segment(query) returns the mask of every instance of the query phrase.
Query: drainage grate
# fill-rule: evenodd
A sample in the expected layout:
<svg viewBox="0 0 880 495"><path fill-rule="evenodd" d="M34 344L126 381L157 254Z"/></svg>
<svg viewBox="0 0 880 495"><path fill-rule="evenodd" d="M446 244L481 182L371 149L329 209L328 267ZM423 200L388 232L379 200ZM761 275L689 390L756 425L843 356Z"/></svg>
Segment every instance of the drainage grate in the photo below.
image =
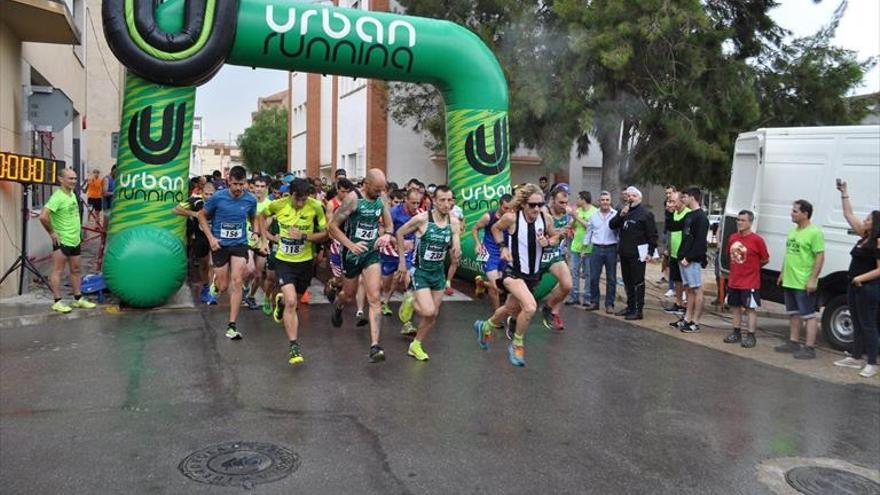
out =
<svg viewBox="0 0 880 495"><path fill-rule="evenodd" d="M180 463L179 468L184 475L197 482L229 487L252 488L256 485L278 481L300 468L300 460L297 454L286 448L273 444L253 442L230 442L201 449L189 455Z"/></svg>
<svg viewBox="0 0 880 495"><path fill-rule="evenodd" d="M843 470L823 467L807 466L792 468L786 472L785 477L789 485L804 495L880 495L880 484L862 476Z"/></svg>

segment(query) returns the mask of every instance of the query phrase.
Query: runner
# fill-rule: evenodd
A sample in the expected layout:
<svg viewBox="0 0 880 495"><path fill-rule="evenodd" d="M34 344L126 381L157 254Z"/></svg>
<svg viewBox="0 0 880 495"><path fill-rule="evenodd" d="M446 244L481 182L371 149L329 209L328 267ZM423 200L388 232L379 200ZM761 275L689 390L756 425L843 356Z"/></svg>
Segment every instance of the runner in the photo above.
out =
<svg viewBox="0 0 880 495"><path fill-rule="evenodd" d="M471 232L477 251L478 259L484 259L483 268L488 282L486 286L489 296L491 306L493 313L501 305L500 292L497 282L501 277L503 271L506 266L506 262L500 258L500 247L496 243L491 231L494 224L510 210L512 198L511 194L504 194L500 197L498 208L483 214L474 226ZM508 234L505 230L503 234L503 245L506 245ZM479 229L483 229L483 237L481 242L478 233Z"/></svg>
<svg viewBox="0 0 880 495"><path fill-rule="evenodd" d="M253 269L248 296L245 300L247 307L252 310L260 309L260 305L257 304L255 297L257 290L263 287L265 277L264 273L267 260L267 253L261 250L261 240L260 229L255 225L250 225L250 231L249 246L253 263ZM267 197L267 179L263 176L257 176L252 179L253 191L257 201L257 215L261 214L268 206L272 202ZM264 292L264 307L269 299L268 294Z"/></svg>
<svg viewBox="0 0 880 495"><path fill-rule="evenodd" d="M274 310L274 301L279 289L276 283L277 278L275 271L276 261L275 254L279 240L279 228L277 220L274 216L267 216L268 220L262 222L261 229L263 234L268 240L268 254L266 260L266 268L264 278L263 289L265 297L262 307L263 314L272 315ZM270 185L270 200L273 201L284 197L280 191L282 184L280 180L273 180Z"/></svg>
<svg viewBox="0 0 880 495"><path fill-rule="evenodd" d="M429 355L422 349L422 344L435 323L443 297L446 283L444 275L445 261L450 250L453 258L460 257L460 227L458 219L450 215L453 193L447 186L441 185L435 190L434 209L418 214L397 230L396 235L398 245L404 244L408 235L415 233L417 237L413 265L415 266L412 276L413 286L415 293L414 311L421 317L416 335L408 349L408 355L420 361L428 361ZM402 277L410 272L409 264L404 257L399 259L398 272Z"/></svg>
<svg viewBox="0 0 880 495"><path fill-rule="evenodd" d="M392 294L396 288L407 289L410 284L410 276L409 271L399 273L398 268L400 259L398 246L403 246L405 263L409 269L413 267L413 246L415 235L414 231L404 237L404 243L389 243L380 250L382 264L383 286L385 293L382 305L382 314L387 316L393 314L389 305ZM409 189L406 193L404 202L392 207L390 213L393 223L393 231L394 233L416 215L420 213L419 206L422 196L417 189ZM409 318L404 324L401 334L406 335L415 335L416 329ZM411 295L407 293L405 301L410 299Z"/></svg>
<svg viewBox="0 0 880 495"><path fill-rule="evenodd" d="M71 169L63 169L59 175L60 189L56 189L43 207L39 217L42 225L51 238L53 246L53 265L49 280L54 299L52 310L61 313L68 313L74 308L90 309L97 307L81 295L81 224L78 200L73 190L77 183L77 174ZM61 286L61 278L65 265L69 265L69 280L74 296L72 307L62 303Z"/></svg>
<svg viewBox="0 0 880 495"><path fill-rule="evenodd" d="M344 278L344 274L342 266L341 245L337 240L331 239L329 250L330 252L329 259L332 276L325 285L325 295L331 303L334 303L337 295L342 287L342 282ZM341 205L342 199L346 197L354 188L353 184L346 178L344 169L340 169L335 173L339 178L335 190L331 191L331 195L325 207L325 214L327 219L332 219L333 215L336 210Z"/></svg>
<svg viewBox="0 0 880 495"><path fill-rule="evenodd" d="M504 305L499 307L489 319L475 321L473 327L477 335L477 341L482 349L488 349L494 330L500 329L508 316L518 314L516 322L516 330L508 349L509 360L515 366L524 366L524 334L537 309L537 304L532 293L540 278L540 262L544 250L557 241L558 236L549 215L542 210L545 205L543 193L537 185L527 184L517 190L512 205L512 210L504 215L493 226L491 230L496 244L501 245L500 257L508 263L503 272L502 277L498 282L499 288L507 292L508 296ZM503 235L506 230L510 234L505 244Z"/></svg>
<svg viewBox="0 0 880 495"><path fill-rule="evenodd" d="M375 248L380 248L389 242L390 235L379 235L380 225L380 218L384 218L384 225L389 226L394 225L388 210L381 197L386 182L384 173L378 169L370 169L367 173L362 195L359 191L348 192L341 205L335 212L329 226L329 234L342 245L341 253L345 278L342 292L338 295L331 321L334 327L341 327L343 320L343 312L345 305L353 299L357 290L358 278L363 274L366 293L369 305L369 321L371 336L371 346L369 357L371 362L380 362L385 360L384 350L379 346L381 319L381 304L380 299L381 271L379 255Z"/></svg>
<svg viewBox="0 0 880 495"><path fill-rule="evenodd" d="M198 213L204 206L205 201L213 195L214 191L213 183L206 183L201 190L201 194L198 193L198 177L192 181L193 189L192 194L184 201L174 207L175 214L186 217L187 221L186 233L191 257L198 263L199 271L199 282L202 286L199 292L201 302L210 305L216 305L217 301L210 291L210 282L212 278L212 268L209 256L211 252L207 237L200 227L198 219Z"/></svg>
<svg viewBox="0 0 880 495"><path fill-rule="evenodd" d="M229 321L225 335L233 341L243 338L236 326L236 321L242 300L242 286L248 258L248 241L246 226L249 220L253 222L256 211L256 198L247 191L246 170L240 166L233 166L229 173L227 188L216 192L199 212L199 220L201 228L207 235L212 254L215 276L212 291L215 295L228 289L230 302Z"/></svg>
<svg viewBox="0 0 880 495"><path fill-rule="evenodd" d="M552 219L554 231L559 234L559 242L555 247L544 250L541 260L540 269L542 273L549 271L556 279L558 283L546 298L542 308L543 324L549 329L560 331L564 330L564 324L559 313L561 306L571 291L573 283L570 270L566 261L565 251L566 247L566 240L571 238L573 234L571 226L573 222L572 216L568 211L569 199L569 193L562 188L558 187L550 191L550 204L547 211Z"/></svg>
<svg viewBox="0 0 880 495"><path fill-rule="evenodd" d="M273 317L277 323L283 321L288 340L288 363L292 365L304 363L301 347L298 341L298 317L296 311L298 300L298 294L304 294L308 289L315 271L313 244L326 240L326 220L321 202L316 199L308 197L309 185L305 180L297 178L290 183L290 196L273 201L261 211L259 222L262 234L262 246L266 245L269 238L266 226L270 217L274 216L279 226L279 242L275 254L275 269L281 291L276 297Z"/></svg>

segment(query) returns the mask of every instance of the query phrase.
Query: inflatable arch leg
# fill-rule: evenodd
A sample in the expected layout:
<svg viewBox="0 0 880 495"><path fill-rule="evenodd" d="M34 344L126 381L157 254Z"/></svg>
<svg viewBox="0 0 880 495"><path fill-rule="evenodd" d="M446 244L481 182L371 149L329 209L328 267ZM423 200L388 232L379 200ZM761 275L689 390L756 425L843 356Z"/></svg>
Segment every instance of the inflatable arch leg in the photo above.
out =
<svg viewBox="0 0 880 495"><path fill-rule="evenodd" d="M508 88L498 61L478 37L466 29L448 21L279 0L168 0L154 9L152 0L104 0L102 12L107 42L116 56L133 73L127 77L121 135L118 198L114 201L105 273L109 287L130 305L147 306L159 304L179 287L185 273L185 251L182 247L183 220L170 213L185 190L194 86L210 79L223 63L236 65L396 81L431 83L442 92L446 109L448 183L460 199L467 223L472 225L486 209L496 206L500 196L510 191L510 143L508 137ZM463 236L462 272L480 272L470 236Z"/></svg>

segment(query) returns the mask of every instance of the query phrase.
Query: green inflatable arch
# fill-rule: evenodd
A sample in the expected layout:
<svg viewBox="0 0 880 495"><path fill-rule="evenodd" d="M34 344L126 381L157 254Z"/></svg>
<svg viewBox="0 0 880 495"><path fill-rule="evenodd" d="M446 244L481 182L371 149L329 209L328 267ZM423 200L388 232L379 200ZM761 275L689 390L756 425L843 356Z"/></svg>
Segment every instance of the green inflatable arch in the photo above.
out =
<svg viewBox="0 0 880 495"><path fill-rule="evenodd" d="M511 191L508 128L508 88L495 55L470 30L446 21L277 0L168 0L155 8L153 0L104 0L102 14L108 45L128 70L125 87L117 181L104 266L106 283L125 303L143 308L161 304L178 289L186 277L186 254L184 246L184 220L172 213L173 206L186 196L195 86L209 80L223 64L432 84L442 92L446 108L448 183L462 201L466 221L471 225L489 208L495 207L500 196ZM472 275L481 271L470 236L463 236L462 272ZM548 293L554 282L551 277L543 281L537 295Z"/></svg>

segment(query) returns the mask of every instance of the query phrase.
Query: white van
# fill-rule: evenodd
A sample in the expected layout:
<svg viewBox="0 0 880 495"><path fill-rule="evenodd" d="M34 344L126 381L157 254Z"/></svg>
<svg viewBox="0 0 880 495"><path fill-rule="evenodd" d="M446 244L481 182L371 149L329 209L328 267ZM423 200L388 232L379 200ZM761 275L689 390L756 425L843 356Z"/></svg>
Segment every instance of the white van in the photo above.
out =
<svg viewBox="0 0 880 495"><path fill-rule="evenodd" d="M729 190L721 227L722 236L721 263L722 271L726 274L729 267L727 238L736 231L735 220L739 210L751 210L755 215L753 229L766 240L771 260L762 270L762 299L783 303L782 289L775 285L784 256L787 233L793 225L790 218L792 203L798 199L805 199L813 205L812 222L823 231L825 240L825 260L818 286L818 303L824 310L822 316L822 332L826 341L834 348L845 349L852 340L852 326L846 301L847 280L846 275L850 260L849 253L857 239L844 217L835 178L847 180L851 203L857 216L863 218L872 210L880 208L880 126L875 125L761 129L739 135L735 145Z"/></svg>

